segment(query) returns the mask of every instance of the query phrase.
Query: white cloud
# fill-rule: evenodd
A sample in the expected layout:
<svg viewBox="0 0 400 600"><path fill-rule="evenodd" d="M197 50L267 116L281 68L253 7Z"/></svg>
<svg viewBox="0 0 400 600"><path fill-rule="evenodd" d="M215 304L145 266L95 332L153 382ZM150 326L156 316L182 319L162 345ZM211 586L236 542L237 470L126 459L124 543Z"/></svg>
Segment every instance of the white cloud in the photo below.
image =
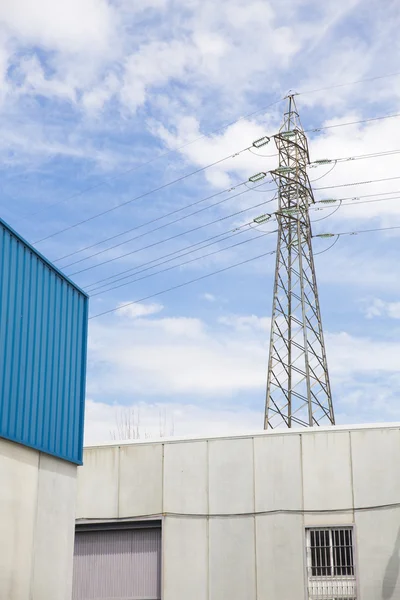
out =
<svg viewBox="0 0 400 600"><path fill-rule="evenodd" d="M202 296L202 298L209 302L214 302L216 301L216 297L213 294L209 293L204 293Z"/></svg>
<svg viewBox="0 0 400 600"><path fill-rule="evenodd" d="M218 318L218 322L229 327L233 327L237 331L255 330L259 330L268 333L270 329L271 323L271 318L267 317L259 317L255 315L229 315Z"/></svg>
<svg viewBox="0 0 400 600"><path fill-rule="evenodd" d="M369 319L376 317L387 317L393 319L400 319L400 302L388 302L377 298L368 303L364 308L364 312L365 316Z"/></svg>
<svg viewBox="0 0 400 600"><path fill-rule="evenodd" d="M18 127L4 126L2 135L0 139L0 155L3 163L17 167L28 164L30 169L39 169L44 162L59 156L64 158L81 161L97 170L110 171L132 163L125 163L128 157L122 157L111 150L99 148L96 144L82 132L73 132L65 131L60 125L44 128L42 123L29 120L24 121L21 117Z"/></svg>
<svg viewBox="0 0 400 600"><path fill-rule="evenodd" d="M208 436L252 432L263 429L263 410L257 411L238 406L223 409L202 407L196 405L175 403L151 404L138 402L124 405L120 404L112 405L88 399L86 403L85 434L85 445L91 445L109 442L114 438L122 440L122 436L118 434L119 415L130 414L133 420L135 433L139 434L140 439L149 438L156 439L162 437L189 435L201 435Z"/></svg>
<svg viewBox="0 0 400 600"><path fill-rule="evenodd" d="M120 317L108 324L92 323L89 346L93 376L89 377L89 393L94 397L100 395L156 394L169 397L173 394L185 394L223 396L240 390L257 389L263 382L266 356L263 338L264 334L253 327L229 327L220 331L211 329L199 319L183 317L153 319L148 322L144 320L133 320ZM108 364L107 370L96 370L96 364Z"/></svg>
<svg viewBox="0 0 400 600"><path fill-rule="evenodd" d="M91 115L100 113L106 104L113 96L117 91L119 87L119 82L117 77L113 73L109 73L102 82L85 92L82 97L82 104L85 110Z"/></svg>
<svg viewBox="0 0 400 600"><path fill-rule="evenodd" d="M134 428L139 430L141 437L160 437L160 430L163 435L205 435L239 433L248 430L261 429L268 344L268 319L254 315L232 315L212 329L199 320L183 318L170 319L175 325L171 328L165 319L114 319L106 324L92 326L90 337L90 354L87 409L85 443L100 443L111 439L111 431L116 431L118 419L129 411ZM397 400L399 344L365 337L356 337L343 332L338 334L326 333L326 340L337 423L393 420L398 418ZM253 400L259 397L258 408L248 408L245 402L231 401L240 391ZM187 335L188 321L199 324Z"/></svg>
<svg viewBox="0 0 400 600"><path fill-rule="evenodd" d="M269 318L252 315L231 315L219 319L219 324L209 325L200 320L186 317L144 319L114 318L106 323L92 322L90 334L90 362L88 391L95 400L102 397L154 396L171 398L182 394L200 398L212 397L223 398L241 392L261 391L265 384L265 374L268 358ZM363 337L352 336L345 332L333 334L328 332L326 338L329 368L334 382L349 381L361 375L397 373L400 344Z"/></svg>
<svg viewBox="0 0 400 600"><path fill-rule="evenodd" d="M203 337L204 329L204 325L201 319L185 317L176 317L174 318L166 318L158 320L154 325L156 331L161 330L162 333L173 338L191 338L197 340Z"/></svg>
<svg viewBox="0 0 400 600"><path fill-rule="evenodd" d="M171 42L153 41L142 45L138 51L129 56L125 64L124 80L121 92L121 101L129 108L134 111L146 101L147 93L149 86L160 86L175 78L181 78L185 73L187 69L196 59L193 50L193 46L188 42L173 39Z"/></svg>
<svg viewBox="0 0 400 600"><path fill-rule="evenodd" d="M397 140L400 134L400 118L322 130L317 133L310 133L310 161L321 159L349 158L349 161L330 165L312 166L309 170L309 176L315 190L315 198L319 200L325 198L345 198L339 210L334 212L339 204L328 206L318 205L311 212L311 218L317 223L315 232L328 231L327 227L333 227L333 231L342 231L338 227L341 223L345 225L356 219L360 222L378 218L381 227L400 224L400 180L389 180L395 176L399 154L355 160L350 159L354 157L399 149ZM182 146L190 140L200 138L196 143L182 148L179 152L185 161L199 168L234 154L257 139L277 131L282 117L283 103L278 106L279 112L270 114L263 125L256 121L242 120L227 128L222 133L203 137L198 120L192 117L180 117L171 129L153 122L151 126L152 132L160 137L170 149ZM218 188L227 188L235 183L243 181L258 171L267 171L277 166L277 150L273 138L270 143L259 150L245 151L208 169L204 174L209 183ZM326 120L322 126L334 126L363 119L363 114L354 112L345 112L341 117ZM372 180L389 179L385 181L345 187L336 187L348 183L368 181ZM249 194L234 201L240 206L248 201ZM390 231L385 236L397 236L400 232ZM298 101L301 110L302 97ZM240 146L238 140L246 140ZM332 214L328 221L324 218ZM272 188L271 184L265 188Z"/></svg>
<svg viewBox="0 0 400 600"><path fill-rule="evenodd" d="M135 13L145 11L150 9L154 9L161 10L166 8L169 0L142 0L140 3L135 0L116 0L116 4L121 11L128 13Z"/></svg>
<svg viewBox="0 0 400 600"><path fill-rule="evenodd" d="M269 92L280 91L287 76L286 68L314 43L313 58L325 40L317 38L322 30L325 36L354 8L356 2L308 2L303 11L293 0L282 2L253 0L245 6L238 0L215 2L211 0L177 2L173 9L169 0L147 0L141 3L130 0L72 0L66 3L59 0L4 0L0 7L0 81L9 66L24 79L17 84L12 77L1 87L0 94L21 100L27 94L72 102L78 115L98 116L113 99L113 111L123 110L125 117L132 117L131 113L148 102L155 110L150 112L171 123L166 127L152 125L152 130L169 148L202 130L202 118L222 109L221 119L247 109L247 98L265 90L266 80ZM202 166L223 152L238 150L238 140L251 141L276 124L260 118L231 127L223 134L190 147L181 155L189 162ZM207 173L208 181L220 188L229 185L233 175L245 178L259 167L269 168L269 161L247 153ZM343 65L360 73L358 57L363 60L366 73L372 60L359 40L345 38L341 46L333 46L332 63L342 78ZM331 79L333 71L321 60L314 69L318 85L327 72ZM311 21L308 12L316 16ZM375 45L372 52L380 52ZM308 102L305 95L300 102Z"/></svg>
<svg viewBox="0 0 400 600"><path fill-rule="evenodd" d="M96 53L103 53L110 48L114 35L116 16L111 4L104 0L69 0L65 2L58 0L37 0L33 2L29 0L3 0L0 4L0 23L8 30L9 34L25 44L39 45L46 49L52 50L56 49L65 52L75 54L83 52L91 54Z"/></svg>
<svg viewBox="0 0 400 600"><path fill-rule="evenodd" d="M120 308L116 314L121 317L128 317L134 319L159 313L164 309L163 305L155 303L151 304L145 304L137 303L126 306L124 306L124 303L120 303L119 306Z"/></svg>
<svg viewBox="0 0 400 600"><path fill-rule="evenodd" d="M392 251L393 247L390 243L382 247L380 252L376 252L376 236L373 245L371 236L367 236L345 237L341 238L332 250L315 257L317 272L317 279L319 284L345 286L349 291L370 290L371 294L378 293L374 290L385 289L397 293L400 289L400 279L393 276L398 264L396 251ZM315 254L325 252L332 244L332 239L322 240L315 239L313 245ZM325 231L338 231L338 222L329 224L326 220Z"/></svg>
<svg viewBox="0 0 400 600"><path fill-rule="evenodd" d="M163 125L152 122L152 132L160 137L168 148L172 149L183 146L192 140L199 138L196 144L188 145L180 150L182 157L188 162L198 167L203 167L232 155L230 159L220 163L205 171L205 177L213 185L219 188L227 188L235 181L244 181L250 176L259 171L266 171L277 165L277 151L273 140L257 152L253 147L253 152L247 151L237 153L249 146L255 141L277 130L278 121L275 114L271 113L265 120L264 125L251 120L241 120L228 127L222 132L215 135L202 137L199 121L193 117L186 117L178 118L174 124L174 131L168 129Z"/></svg>
<svg viewBox="0 0 400 600"><path fill-rule="evenodd" d="M397 138L400 132L400 119L395 118L386 120L324 130L316 136L312 136L310 147L311 160L330 158L328 159L354 157L399 149ZM385 201L381 194L388 192L387 198L399 196L400 180L391 180L346 187L316 191L316 198L349 198L332 218L333 221L348 221L356 218L359 222L375 218L380 220L382 225L391 225L400 224L400 203L399 198ZM398 162L398 154L355 160L338 163L329 174L332 165L321 166L310 170L310 179L320 179L314 184L314 188L327 187L349 183L392 178L396 176L396 166ZM326 122L327 126L361 120L363 116L359 113L345 113L340 119L332 119ZM319 213L313 213L313 219L329 214L332 210L324 210ZM396 223L392 217L397 217Z"/></svg>
<svg viewBox="0 0 400 600"><path fill-rule="evenodd" d="M167 12L169 0L148 0L138 3L131 0L71 0L66 3L59 0L38 0L34 4L28 0L5 0L0 7L0 31L12 42L14 49L31 47L38 60L48 67L46 74L35 72L40 81L35 93L57 96L61 88L71 97L78 96L85 110L100 109L111 94L119 97L123 105L133 111L147 101L150 91L175 80L194 87L190 98L200 105L200 90L217 88L239 107L246 93L253 90L269 75L275 80L280 68L285 68L315 32L321 29L321 22L312 25L303 19L296 19L296 36L292 25L282 19L273 2L253 0L244 7L239 0L222 1L216 5L210 0L183 2ZM149 14L157 14L162 20L145 22ZM137 28L136 17L140 11L142 20ZM157 94L150 100L157 104ZM322 21L332 16L325 17L321 10ZM49 54L43 58L42 51ZM114 83L108 84L111 76ZM285 10L285 17L291 12Z"/></svg>
<svg viewBox="0 0 400 600"><path fill-rule="evenodd" d="M350 335L344 331L338 334L329 333L325 335L328 352L329 367L332 375L337 377L341 380L351 378L361 374L369 375L383 373L391 373L396 374L398 370L400 351L400 342L384 341L367 337L358 337Z"/></svg>
<svg viewBox="0 0 400 600"><path fill-rule="evenodd" d="M56 98L64 98L73 102L76 102L76 90L66 81L55 77L51 78L46 77L42 66L37 56L31 56L22 58L18 70L19 75L23 77L23 87L18 91L19 95L25 93L46 96L50 96Z"/></svg>

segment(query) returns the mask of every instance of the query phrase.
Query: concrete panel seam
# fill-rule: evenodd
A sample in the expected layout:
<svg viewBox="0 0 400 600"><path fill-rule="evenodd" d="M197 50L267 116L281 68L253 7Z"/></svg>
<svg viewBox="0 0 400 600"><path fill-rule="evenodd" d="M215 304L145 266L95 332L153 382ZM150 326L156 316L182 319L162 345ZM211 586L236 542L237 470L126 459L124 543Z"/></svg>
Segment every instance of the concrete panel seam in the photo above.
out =
<svg viewBox="0 0 400 600"><path fill-rule="evenodd" d="M353 509L355 508L354 487L354 481L353 462L353 458L352 451L353 453L352 440L352 436L350 431L348 432L349 438L349 451L350 469L351 485L352 503ZM354 520L354 511L353 513L353 522Z"/></svg>
<svg viewBox="0 0 400 600"><path fill-rule="evenodd" d="M207 519L206 527L207 543L207 600L210 600L210 521L211 520ZM206 483L207 487L206 491L207 503L207 515L210 511L210 494L209 471L209 440L207 440L206 467Z"/></svg>
<svg viewBox="0 0 400 600"><path fill-rule="evenodd" d="M164 595L165 579L164 559L165 543L165 536L164 532L165 518L163 515L162 519L161 540L161 546L162 550L161 557L161 600L163 600ZM166 445L162 444L162 466L161 489L161 511L164 512L165 501L164 496L164 488L165 466L165 459L164 461L165 453L165 446Z"/></svg>
<svg viewBox="0 0 400 600"><path fill-rule="evenodd" d="M117 515L119 519L120 517L120 497L121 475L121 448L122 447L118 446L117 453Z"/></svg>
<svg viewBox="0 0 400 600"><path fill-rule="evenodd" d="M303 512L302 517L302 534L303 546L302 550L303 562L303 570L304 586L303 590L304 598L306 599L308 594L307 585L307 562L306 555L305 532L305 519L304 508L305 504L304 495L304 480L303 457L303 439L301 433L299 442L300 444L300 466L301 496L302 502L301 507Z"/></svg>
<svg viewBox="0 0 400 600"><path fill-rule="evenodd" d="M256 600L258 600L258 572L257 539L257 524L256 519L255 513L254 515L253 519L254 533L254 557L255 579L255 596ZM255 440L253 436L252 441L253 468L253 507L254 513L256 512L256 478L255 455Z"/></svg>
<svg viewBox="0 0 400 600"><path fill-rule="evenodd" d="M165 504L164 492L165 490L165 445L163 442L162 447L161 460L162 464L162 468L161 487L161 511L164 512Z"/></svg>

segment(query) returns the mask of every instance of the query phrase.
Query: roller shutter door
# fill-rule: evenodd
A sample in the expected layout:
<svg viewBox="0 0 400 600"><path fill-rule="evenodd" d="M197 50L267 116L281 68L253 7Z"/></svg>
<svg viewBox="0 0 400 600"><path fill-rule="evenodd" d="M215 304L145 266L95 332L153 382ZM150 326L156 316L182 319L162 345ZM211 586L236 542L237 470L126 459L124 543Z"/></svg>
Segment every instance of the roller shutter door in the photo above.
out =
<svg viewBox="0 0 400 600"><path fill-rule="evenodd" d="M77 530L75 544L73 588L73 600L160 600L161 562L161 527L158 525L144 528L93 529Z"/></svg>

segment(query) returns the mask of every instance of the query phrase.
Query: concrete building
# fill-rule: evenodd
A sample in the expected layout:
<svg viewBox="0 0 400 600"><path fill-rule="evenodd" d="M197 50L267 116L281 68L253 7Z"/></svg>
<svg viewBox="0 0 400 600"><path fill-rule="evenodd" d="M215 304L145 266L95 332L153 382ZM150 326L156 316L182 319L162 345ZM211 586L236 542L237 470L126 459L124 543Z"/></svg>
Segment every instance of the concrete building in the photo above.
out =
<svg viewBox="0 0 400 600"><path fill-rule="evenodd" d="M76 488L76 465L22 445L4 440L0 440L0 594L1 600L70 600L71 594Z"/></svg>
<svg viewBox="0 0 400 600"><path fill-rule="evenodd" d="M77 465L82 463L88 296L0 219L0 515L0 600L71 600Z"/></svg>
<svg viewBox="0 0 400 600"><path fill-rule="evenodd" d="M73 600L101 598L150 600L320 600L392 600L400 598L400 424L275 431L232 437L201 439L172 439L156 442L132 442L84 449L84 467L79 468Z"/></svg>

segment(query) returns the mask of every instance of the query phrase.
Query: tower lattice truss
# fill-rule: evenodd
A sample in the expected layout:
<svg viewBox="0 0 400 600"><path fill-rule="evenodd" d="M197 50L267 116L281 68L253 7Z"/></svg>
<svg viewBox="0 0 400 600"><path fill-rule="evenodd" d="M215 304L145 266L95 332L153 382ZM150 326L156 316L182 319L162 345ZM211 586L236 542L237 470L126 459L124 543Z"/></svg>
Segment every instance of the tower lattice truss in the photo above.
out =
<svg viewBox="0 0 400 600"><path fill-rule="evenodd" d="M313 255L309 207L314 201L313 195L306 168L309 162L308 142L300 122L293 96L289 96L288 110L284 119L284 123L275 139L279 155L279 167L272 173L278 189L278 238L267 384L264 428L309 426L334 424L334 415L325 349Z"/></svg>

